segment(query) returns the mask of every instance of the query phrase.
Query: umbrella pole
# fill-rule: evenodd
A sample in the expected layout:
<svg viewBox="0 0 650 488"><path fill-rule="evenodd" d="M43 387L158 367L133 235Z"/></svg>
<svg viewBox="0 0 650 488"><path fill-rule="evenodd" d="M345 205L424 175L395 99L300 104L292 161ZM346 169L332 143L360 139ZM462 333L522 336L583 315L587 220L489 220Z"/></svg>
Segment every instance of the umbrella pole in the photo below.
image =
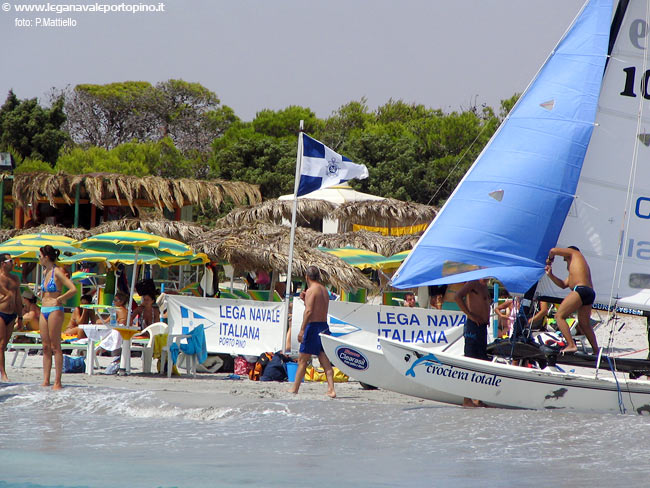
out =
<svg viewBox="0 0 650 488"><path fill-rule="evenodd" d="M139 249L137 247L136 249L134 263L134 267L132 276L132 280L128 305L127 321L126 325L128 328L131 324L132 308L132 304L137 276L138 268L138 264L137 262Z"/></svg>

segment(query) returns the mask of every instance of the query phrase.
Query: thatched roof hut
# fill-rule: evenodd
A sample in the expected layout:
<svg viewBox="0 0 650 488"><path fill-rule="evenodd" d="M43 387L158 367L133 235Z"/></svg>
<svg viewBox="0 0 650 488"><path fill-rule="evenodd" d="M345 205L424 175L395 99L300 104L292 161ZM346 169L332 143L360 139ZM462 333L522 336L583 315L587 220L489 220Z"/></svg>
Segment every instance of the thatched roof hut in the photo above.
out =
<svg viewBox="0 0 650 488"><path fill-rule="evenodd" d="M288 265L289 239L290 227L264 224L218 229L208 232L198 239L189 243L197 252L203 252L213 259L227 261L238 271L254 271L260 269L286 272ZM304 276L309 265L316 265L321 271L325 282L344 289L365 288L375 287L360 271L336 257L313 248L308 241L321 234L308 229L298 228L296 232L292 270L293 276Z"/></svg>
<svg viewBox="0 0 650 488"><path fill-rule="evenodd" d="M90 229L89 235L95 235L107 232L130 230L142 230L162 237L174 239L182 242L187 243L200 237L209 230L205 227L191 222L183 221L173 221L165 219L119 219L121 220L109 221Z"/></svg>
<svg viewBox="0 0 650 488"><path fill-rule="evenodd" d="M257 205L242 207L234 209L227 215L216 222L216 227L228 227L254 224L258 222L280 224L283 218L291 222L292 214L293 200L285 200L271 199L263 202ZM337 204L323 200L311 199L297 199L297 224L302 225L326 217L332 214L337 207Z"/></svg>
<svg viewBox="0 0 650 488"><path fill-rule="evenodd" d="M412 202L407 202L395 199L388 198L381 200L370 200L358 202L349 202L341 204L334 212L332 217L339 220L339 231L352 230L353 223L367 226L384 227L390 228L428 224L435 218L438 210L434 207Z"/></svg>
<svg viewBox="0 0 650 488"><path fill-rule="evenodd" d="M206 201L217 207L226 198L230 198L238 205L261 202L261 194L258 186L242 182L231 182L223 180L204 181L191 179L170 179L153 176L140 177L118 174L98 173L79 175L69 175L61 172L56 174L44 173L24 173L15 175L12 187L12 197L17 206L26 208L40 201L48 201L54 208L58 204L73 205L79 185L80 197L100 209L107 205L128 205L132 210L142 207L155 207L161 210L170 210L187 205L198 205L202 207Z"/></svg>

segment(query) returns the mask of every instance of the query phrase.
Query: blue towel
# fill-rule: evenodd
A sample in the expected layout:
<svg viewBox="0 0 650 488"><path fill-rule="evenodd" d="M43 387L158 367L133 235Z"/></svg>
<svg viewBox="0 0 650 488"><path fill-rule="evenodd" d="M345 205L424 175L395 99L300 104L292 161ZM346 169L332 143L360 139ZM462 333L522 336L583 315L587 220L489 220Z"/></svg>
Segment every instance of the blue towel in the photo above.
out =
<svg viewBox="0 0 650 488"><path fill-rule="evenodd" d="M190 336L187 340L187 344L180 344L180 351L187 355L197 355L198 363L201 364L207 359L207 350L204 329L202 324L192 329L189 333ZM175 365L179 354L179 346L174 342L170 347L170 352L172 359L172 361Z"/></svg>

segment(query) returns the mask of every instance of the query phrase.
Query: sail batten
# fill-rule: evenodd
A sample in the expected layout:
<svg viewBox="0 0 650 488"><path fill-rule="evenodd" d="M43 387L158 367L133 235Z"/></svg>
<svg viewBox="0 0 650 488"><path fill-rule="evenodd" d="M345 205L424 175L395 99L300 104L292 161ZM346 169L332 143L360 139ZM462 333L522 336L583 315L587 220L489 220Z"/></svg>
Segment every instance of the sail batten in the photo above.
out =
<svg viewBox="0 0 650 488"><path fill-rule="evenodd" d="M499 130L470 169L413 251L397 272L392 283L400 289L429 284L450 283L491 276L498 278L510 291L523 293L542 276L548 250L555 245L574 198L585 155L593 131L604 68L607 58L612 7L612 0L595 0L586 5L571 28L563 38ZM455 268L447 263L463 263Z"/></svg>

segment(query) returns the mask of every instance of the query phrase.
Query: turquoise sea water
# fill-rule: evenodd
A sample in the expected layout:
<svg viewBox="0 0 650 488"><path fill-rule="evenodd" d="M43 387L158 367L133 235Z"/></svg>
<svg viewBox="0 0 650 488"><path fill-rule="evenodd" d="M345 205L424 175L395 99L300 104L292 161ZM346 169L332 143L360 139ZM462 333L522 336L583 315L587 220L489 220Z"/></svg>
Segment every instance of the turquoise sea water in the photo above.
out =
<svg viewBox="0 0 650 488"><path fill-rule="evenodd" d="M0 488L151 487L311 486L400 487L570 486L575 487L611 486L647 486L650 473L647 450L650 443L650 418L637 416L483 409L469 410L426 402L416 406L372 404L349 400L254 400L234 408L177 409L159 400L150 393L99 388L69 387L57 394L34 385L0 385Z"/></svg>

